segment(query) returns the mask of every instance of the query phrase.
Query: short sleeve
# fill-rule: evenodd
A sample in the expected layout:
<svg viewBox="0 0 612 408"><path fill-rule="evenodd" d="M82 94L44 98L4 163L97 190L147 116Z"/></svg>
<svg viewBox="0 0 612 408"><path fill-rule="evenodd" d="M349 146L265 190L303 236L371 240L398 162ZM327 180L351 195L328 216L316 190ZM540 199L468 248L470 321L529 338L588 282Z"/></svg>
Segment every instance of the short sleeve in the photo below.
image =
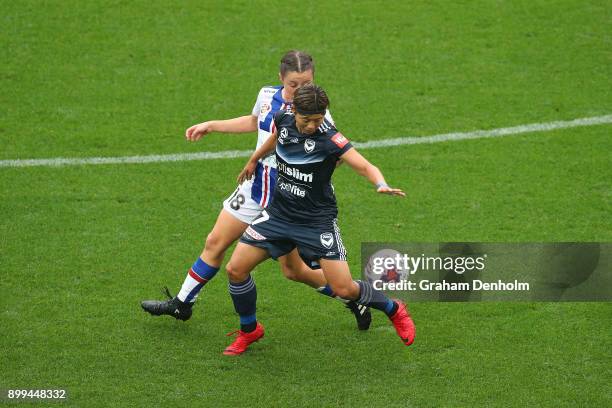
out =
<svg viewBox="0 0 612 408"><path fill-rule="evenodd" d="M264 90L266 88L262 88L259 92L258 96L252 111L252 115L258 117L260 113L261 109L262 102Z"/></svg>
<svg viewBox="0 0 612 408"><path fill-rule="evenodd" d="M349 150L353 147L348 138L338 131L333 124L326 119L322 127L324 130L325 137L327 138L327 150L333 155L339 157Z"/></svg>
<svg viewBox="0 0 612 408"><path fill-rule="evenodd" d="M345 137L342 133L336 132L330 139L331 144L332 148L332 152L338 157L342 156L345 153L353 147L349 139Z"/></svg>

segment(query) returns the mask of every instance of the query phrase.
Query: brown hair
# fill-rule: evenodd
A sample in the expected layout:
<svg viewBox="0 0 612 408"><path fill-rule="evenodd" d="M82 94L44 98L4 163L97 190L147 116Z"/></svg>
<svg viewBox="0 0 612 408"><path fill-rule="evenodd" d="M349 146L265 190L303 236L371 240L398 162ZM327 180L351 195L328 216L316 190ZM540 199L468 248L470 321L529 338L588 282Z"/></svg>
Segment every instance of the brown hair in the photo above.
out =
<svg viewBox="0 0 612 408"><path fill-rule="evenodd" d="M314 63L312 57L307 53L301 51L295 50L289 51L281 58L279 72L284 77L286 73L291 72L295 72L300 73L311 70L314 75Z"/></svg>
<svg viewBox="0 0 612 408"><path fill-rule="evenodd" d="M329 105L329 100L325 91L320 87L313 83L309 83L297 89L294 96L293 103L296 111L302 115L319 114L324 114Z"/></svg>

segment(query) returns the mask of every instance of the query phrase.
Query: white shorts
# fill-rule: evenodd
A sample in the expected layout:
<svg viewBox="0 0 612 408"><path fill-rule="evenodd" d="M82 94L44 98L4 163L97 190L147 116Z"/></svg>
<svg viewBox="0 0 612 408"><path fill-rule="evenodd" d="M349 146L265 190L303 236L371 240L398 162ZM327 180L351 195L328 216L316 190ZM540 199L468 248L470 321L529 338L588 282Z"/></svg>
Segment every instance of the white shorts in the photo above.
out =
<svg viewBox="0 0 612 408"><path fill-rule="evenodd" d="M237 188L223 203L223 208L239 220L247 224L249 224L260 215L264 208L251 198L253 192L251 192L253 183L251 180L247 180L237 187Z"/></svg>

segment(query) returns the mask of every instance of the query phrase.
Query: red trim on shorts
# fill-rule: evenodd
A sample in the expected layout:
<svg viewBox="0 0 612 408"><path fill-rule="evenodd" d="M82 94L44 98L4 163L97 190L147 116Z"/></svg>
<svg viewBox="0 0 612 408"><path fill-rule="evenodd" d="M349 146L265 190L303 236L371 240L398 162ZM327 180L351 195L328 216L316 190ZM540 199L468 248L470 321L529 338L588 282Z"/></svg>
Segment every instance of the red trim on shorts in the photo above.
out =
<svg viewBox="0 0 612 408"><path fill-rule="evenodd" d="M266 165L264 165L264 167L263 190L264 188L262 199L260 203L261 207L265 207L267 202L268 197L269 183L269 174L268 169L270 168Z"/></svg>

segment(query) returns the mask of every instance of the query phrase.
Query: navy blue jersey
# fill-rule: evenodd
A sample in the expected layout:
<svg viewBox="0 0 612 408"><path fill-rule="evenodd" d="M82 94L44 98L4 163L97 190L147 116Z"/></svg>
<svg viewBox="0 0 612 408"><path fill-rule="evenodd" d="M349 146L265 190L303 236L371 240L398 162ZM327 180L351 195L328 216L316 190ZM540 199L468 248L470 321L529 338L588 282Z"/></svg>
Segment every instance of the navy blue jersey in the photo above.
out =
<svg viewBox="0 0 612 408"><path fill-rule="evenodd" d="M331 178L340 156L353 147L351 144L335 127L331 122L325 119L322 125L312 135L306 135L299 132L297 128L294 114L280 110L274 117L274 121L277 132L276 158L277 164L277 183L272 202L268 208L271 214L294 223L306 224L330 222L337 217L337 208L335 196L331 182Z"/></svg>

